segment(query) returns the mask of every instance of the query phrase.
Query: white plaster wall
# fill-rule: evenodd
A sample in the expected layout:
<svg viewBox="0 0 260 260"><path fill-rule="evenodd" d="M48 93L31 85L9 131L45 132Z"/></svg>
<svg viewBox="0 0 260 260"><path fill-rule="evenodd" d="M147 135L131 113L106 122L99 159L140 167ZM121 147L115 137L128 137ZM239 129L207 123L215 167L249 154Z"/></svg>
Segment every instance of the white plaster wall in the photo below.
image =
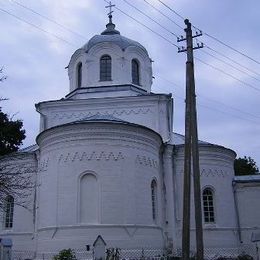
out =
<svg viewBox="0 0 260 260"><path fill-rule="evenodd" d="M39 188L38 221L38 246L39 250L55 249L64 248L70 243L70 247L77 243L77 247L82 247L86 244L92 244L100 233L109 245L115 244L130 247L152 246L156 247L163 246L161 203L161 192L158 188L158 218L155 224L152 218L151 189L151 181L155 178L158 182L158 187L160 187L159 151L161 143L159 135L147 129L136 126L107 123L86 123L81 124L62 126L45 131L38 137L37 141L40 147L40 158L47 163L40 174L41 184ZM86 173L91 173L97 177L99 213L95 223L81 223L79 213L80 177Z"/></svg>
<svg viewBox="0 0 260 260"><path fill-rule="evenodd" d="M142 49L138 47L134 46L130 46L123 50L119 46L114 43L108 42L104 42L94 45L87 53L82 49L77 50L72 56L68 68L68 72L70 83L70 92L77 88L77 70L76 70L78 62L82 62L82 87L96 87L113 85L132 84L132 70L131 63L132 59L136 59L139 61L140 69L140 87L145 90L149 93L151 91L152 77L152 72L151 61L147 53ZM100 81L100 58L106 54L111 56L112 62L112 81Z"/></svg>
<svg viewBox="0 0 260 260"><path fill-rule="evenodd" d="M260 231L260 205L259 201L260 195L260 182L251 182L253 183L247 182L249 183L236 183L235 187L237 199L239 217L241 229L241 241L246 244L251 243L252 232L259 233Z"/></svg>
<svg viewBox="0 0 260 260"><path fill-rule="evenodd" d="M105 115L112 115L117 118L133 123L139 124L150 128L159 133L162 137L164 141L168 141L172 130L172 112L173 101L170 95L160 94L155 95L148 95L133 97L101 98L97 98L81 100L65 100L45 102L39 103L37 106L37 110L41 115L41 125L40 132L51 127L75 121L98 114Z"/></svg>
<svg viewBox="0 0 260 260"><path fill-rule="evenodd" d="M236 154L232 151L219 146L209 145L199 145L200 159L201 183L202 190L206 187L210 187L214 190L215 208L215 223L209 224L203 224L204 232L204 239L205 247L235 247L239 246L236 216L232 186L232 180L234 175L233 166L233 161ZM174 160L173 179L173 191L172 188L172 183L169 181L167 189L171 192L167 193L169 203L174 203L171 198L171 196L175 196L175 204L168 204L168 208L176 209L174 213L176 223L169 224L173 227L172 233L176 240L173 247L181 247L182 227L182 207L183 185L183 167L184 163L183 150L184 146L177 146L174 154L173 155ZM191 243L194 248L195 245L194 202L191 199ZM193 197L193 184L192 182L191 193Z"/></svg>

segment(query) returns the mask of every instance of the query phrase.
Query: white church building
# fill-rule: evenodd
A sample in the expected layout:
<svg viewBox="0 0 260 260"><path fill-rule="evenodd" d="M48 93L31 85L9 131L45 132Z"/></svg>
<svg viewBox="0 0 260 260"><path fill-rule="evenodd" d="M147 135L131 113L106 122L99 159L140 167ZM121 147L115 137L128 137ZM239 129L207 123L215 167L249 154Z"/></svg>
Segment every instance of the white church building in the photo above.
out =
<svg viewBox="0 0 260 260"><path fill-rule="evenodd" d="M44 252L56 252L65 248L84 248L88 245L92 246L98 235L102 236L108 247L127 248L181 248L182 226L182 207L184 152L184 136L173 132L173 111L174 97L170 94L156 94L151 92L152 80L152 62L145 47L139 43L123 36L116 29L110 18L105 30L99 35L92 37L85 45L74 52L67 67L70 85L69 93L61 100L44 101L36 104L36 110L40 115L40 132L36 139L37 144L19 151L21 162L36 166L32 176L36 185L28 200L28 208L21 207L9 196L6 201L7 209L2 215L0 229L0 238L12 238L13 250L30 250L40 254ZM205 248L238 248L255 245L250 239L260 233L260 176L235 177L233 166L236 153L230 149L199 140L204 240ZM191 233L193 248L195 241L194 208L192 200Z"/></svg>

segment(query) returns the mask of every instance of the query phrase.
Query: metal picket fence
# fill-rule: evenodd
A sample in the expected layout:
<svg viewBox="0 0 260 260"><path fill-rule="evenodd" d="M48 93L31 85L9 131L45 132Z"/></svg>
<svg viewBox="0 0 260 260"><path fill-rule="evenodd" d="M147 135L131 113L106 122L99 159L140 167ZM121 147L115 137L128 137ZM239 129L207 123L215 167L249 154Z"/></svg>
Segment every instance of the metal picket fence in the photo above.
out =
<svg viewBox="0 0 260 260"><path fill-rule="evenodd" d="M180 248L174 248L170 250L165 250L161 248L143 248L135 249L137 248L130 249L122 248L118 250L119 254L115 257L106 258L109 260L172 260L176 260L181 259L182 252ZM204 251L205 260L225 260L223 259L232 260L257 260L257 250L254 244L244 245L238 248L205 248ZM33 251L22 251L12 250L12 260L52 260L54 256L58 254L58 252L41 252L37 253ZM74 249L73 251L77 260L93 260L93 254L92 250L88 251L85 249ZM191 255L191 259L195 259L195 250L191 250L190 257ZM240 256L240 258L237 257ZM244 256L244 258L241 257Z"/></svg>

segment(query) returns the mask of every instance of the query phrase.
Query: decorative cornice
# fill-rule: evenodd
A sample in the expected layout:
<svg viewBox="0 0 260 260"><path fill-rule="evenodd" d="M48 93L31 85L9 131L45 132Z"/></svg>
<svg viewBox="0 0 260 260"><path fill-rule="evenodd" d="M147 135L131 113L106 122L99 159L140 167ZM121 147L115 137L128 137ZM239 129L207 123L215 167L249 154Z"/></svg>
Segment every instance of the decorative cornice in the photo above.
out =
<svg viewBox="0 0 260 260"><path fill-rule="evenodd" d="M89 117L94 115L98 113L101 115L111 115L115 116L130 115L146 114L150 113L151 114L153 113L152 109L148 107L147 108L143 107L145 108L129 109L111 109L101 110L97 108L96 110L89 112L64 112L60 112L52 113L51 119L53 120L57 119L61 120L65 118L66 119L81 119L85 117Z"/></svg>
<svg viewBox="0 0 260 260"><path fill-rule="evenodd" d="M135 162L140 165L147 166L157 169L158 169L158 161L150 158L151 157L137 155L136 158Z"/></svg>
<svg viewBox="0 0 260 260"><path fill-rule="evenodd" d="M107 153L103 151L99 152L93 151L91 152L85 153L87 152L78 152L72 153L60 154L58 158L58 162L59 164L64 163L69 163L83 161L92 161L90 160L99 161L117 161L124 160L125 158L121 152L119 152L116 154L115 154L112 152Z"/></svg>
<svg viewBox="0 0 260 260"><path fill-rule="evenodd" d="M220 177L224 178L230 176L234 176L229 171L221 169L210 169L210 168L208 169L202 168L200 174L201 177ZM178 173L179 175L183 175L184 174L184 170L182 168ZM192 172L191 174L193 174Z"/></svg>
<svg viewBox="0 0 260 260"><path fill-rule="evenodd" d="M39 161L38 170L40 172L46 171L48 167L49 162L49 158L47 158Z"/></svg>

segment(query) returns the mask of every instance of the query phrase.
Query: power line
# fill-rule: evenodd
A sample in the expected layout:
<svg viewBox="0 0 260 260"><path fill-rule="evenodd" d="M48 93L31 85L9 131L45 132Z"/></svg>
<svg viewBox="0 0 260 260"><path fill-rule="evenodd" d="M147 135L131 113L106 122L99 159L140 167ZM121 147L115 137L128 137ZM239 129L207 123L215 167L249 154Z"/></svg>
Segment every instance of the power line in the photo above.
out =
<svg viewBox="0 0 260 260"><path fill-rule="evenodd" d="M230 77L243 84L244 85L245 85L255 90L260 92L260 89L244 81L243 81L236 77L228 73L223 70L216 67L206 62L205 62L199 58L197 57L195 57L195 59L204 64L224 74Z"/></svg>
<svg viewBox="0 0 260 260"><path fill-rule="evenodd" d="M169 43L177 48L178 48L178 45L177 45L171 41L169 40L165 37L155 31L135 18L131 16L125 12L123 11L119 8L115 6L114 8L116 9L125 15L138 23L147 29L163 39ZM106 0L103 0L108 3L110 3Z"/></svg>
<svg viewBox="0 0 260 260"><path fill-rule="evenodd" d="M176 15L183 20L185 20L185 18L173 9L162 1L160 0L156 0L159 2L171 11Z"/></svg>
<svg viewBox="0 0 260 260"><path fill-rule="evenodd" d="M75 35L84 39L88 39L86 37L79 33L74 31L67 27L48 17L43 15L29 7L22 4L14 0L11 0L12 2L29 11L57 25ZM122 0L134 8L153 21L161 27L163 28L172 34L176 37L178 37L177 35L169 30L140 10L125 0ZM225 57L250 71L255 74L260 75L260 74L251 70L241 64L240 64L226 56L222 54L217 51L206 45L205 45L207 48ZM172 22L181 28L183 28L181 26L176 23L172 19L167 16L157 8L155 7L150 3L148 1L144 0L147 4L148 4L154 9L170 20ZM241 70L235 67L231 64L227 63L224 61L211 54L207 53L209 55L236 69L241 72L246 74L259 81L260 81L260 80ZM205 52L206 54L206 51L202 51Z"/></svg>
<svg viewBox="0 0 260 260"><path fill-rule="evenodd" d="M260 62L253 58L242 52L227 44L213 36L205 32L204 33L204 34L212 39L213 39L218 42L234 51L243 56L258 64L259 66L260 64Z"/></svg>
<svg viewBox="0 0 260 260"><path fill-rule="evenodd" d="M210 101L210 102L214 102L222 105L223 106L224 106L235 111L245 114L245 115L253 117L257 119L260 119L260 116L254 115L250 113L237 108L226 104L220 101L207 97L204 96L200 94L196 96L199 96L197 97L203 98Z"/></svg>
<svg viewBox="0 0 260 260"><path fill-rule="evenodd" d="M143 1L152 7L152 8L162 15L169 20L178 27L183 30L183 27L177 23L172 19L168 16L166 15L152 4L146 0Z"/></svg>
<svg viewBox="0 0 260 260"><path fill-rule="evenodd" d="M242 67L256 75L260 76L260 73L258 73L240 63L239 63L233 59L212 48L207 45L204 42L204 46L210 50L233 62L234 63ZM166 15L161 11L153 5L146 0L144 0L144 2L151 6L151 7L165 17L180 28L183 29L183 27L181 26L173 20L168 16ZM167 8L169 7L171 11L172 11L177 14L180 18L184 19L184 18L171 8L168 5ZM200 29L194 26L193 26L196 30L200 30ZM158 0L158 1L166 6L163 2ZM249 75L254 78L254 79L259 80L249 74L247 75ZM234 68L232 64L229 64L230 66ZM246 73L246 74L248 73L244 72L242 73ZM218 59L217 57L214 58ZM222 61L222 62L226 63L223 61Z"/></svg>
<svg viewBox="0 0 260 260"><path fill-rule="evenodd" d="M246 111L244 111L235 107L228 105L222 102L205 96L200 93L195 94L200 98L202 98L211 102L221 104L221 105L233 110L239 112L248 116L255 117L253 118L260 119L260 116L254 115ZM182 86L170 80L158 75L158 77L165 81L166 81L174 86L174 87L183 88ZM175 94L172 96L179 98L180 98L185 101L185 99L183 97L177 96ZM210 108L213 110L214 110L214 108ZM254 121L253 121L253 122L257 123ZM239 118L241 118L240 116Z"/></svg>
<svg viewBox="0 0 260 260"><path fill-rule="evenodd" d="M204 53L214 58L219 61L220 61L225 64L235 69L240 72L245 74L256 80L260 82L260 79L257 78L253 76L247 72L242 70L231 64L227 62L222 59L219 58L212 54L211 54L204 50L200 50Z"/></svg>
<svg viewBox="0 0 260 260"><path fill-rule="evenodd" d="M225 43L214 36L211 35L203 31L203 34L214 40L237 53L243 56L260 65L260 61L257 60L244 53ZM185 18L168 5L163 2L162 0L156 0L159 2L176 15L182 19L185 20ZM198 27L194 26L193 26L195 29L200 30Z"/></svg>
<svg viewBox="0 0 260 260"><path fill-rule="evenodd" d="M86 39L86 37L85 36L74 31L65 26L50 18L44 15L43 15L31 8L14 0L10 0L10 1L23 8L37 15L46 20L55 24L71 33L81 38Z"/></svg>
<svg viewBox="0 0 260 260"><path fill-rule="evenodd" d="M221 56L229 60L245 69L251 72L256 75L260 76L260 73L257 72L251 69L250 69L242 64L231 58L212 48L207 45L204 44L205 47Z"/></svg>
<svg viewBox="0 0 260 260"><path fill-rule="evenodd" d="M198 58L196 58L197 60L206 65L218 71L223 73L228 76L245 85L255 90L260 91L258 88L244 81L243 81L236 77L214 66L205 62L202 60ZM149 30L158 35L168 42L169 42L175 46L179 47L178 46L174 44L166 38L163 36L159 34L147 26L140 22L136 19L129 15L127 13L116 7L114 7L125 15L129 17L142 25ZM105 0L104 1L108 3L108 2L109 1ZM158 1L162 2L163 1L157 0Z"/></svg>
<svg viewBox="0 0 260 260"><path fill-rule="evenodd" d="M148 15L139 9L135 6L130 3L126 0L121 0L123 1L136 10L149 19L155 23L168 32L173 35L177 38L178 38L178 35L173 32L164 26L162 25L154 19L152 18Z"/></svg>
<svg viewBox="0 0 260 260"><path fill-rule="evenodd" d="M48 34L69 45L75 47L75 44L73 44L66 40L60 37L55 34L48 31L38 26L23 19L1 8L0 7L0 11L1 11L23 22L45 33L46 34ZM221 103L225 106L238 111L239 112L244 113L253 117L258 117L253 115L249 113L238 109L227 105L223 103L218 101L213 101L216 102ZM180 85L176 84L171 81L160 76L158 76L165 80L175 85L180 87ZM211 107L206 107L208 108L215 111L222 112ZM208 64L197 58L197 60L201 61L203 63L212 67L214 67ZM241 82L243 82L243 84L247 84L245 82L238 80L240 79L234 78L237 80ZM243 119L248 121L249 120L237 116L237 118ZM56 22L54 20L50 19L50 21ZM206 97L203 98L211 100L210 99ZM180 98L182 97L179 97L175 95L175 97ZM235 117L234 115L231 116ZM182 100L184 100L183 97ZM251 120L250 120L251 122L253 121ZM200 96L202 95L197 95ZM221 72L223 72L222 70ZM254 120L253 122L255 122ZM119 58L119 55L118 56Z"/></svg>
<svg viewBox="0 0 260 260"><path fill-rule="evenodd" d="M253 120L248 118L244 118L237 115L234 115L230 113L228 113L230 117L231 116L235 118L239 118L239 119L247 121L252 123L252 122L259 125L259 122L257 122ZM198 104L198 106L204 107L210 110L216 111L225 115L227 115L227 113L228 112L224 111L214 108L210 107L203 104Z"/></svg>
<svg viewBox="0 0 260 260"><path fill-rule="evenodd" d="M75 47L75 45L66 40L59 36L40 27L23 19L1 8L0 7L0 11L1 11L23 22L24 23L25 23L45 33L46 34L48 34L55 38L56 38L61 41L62 41L71 46Z"/></svg>

